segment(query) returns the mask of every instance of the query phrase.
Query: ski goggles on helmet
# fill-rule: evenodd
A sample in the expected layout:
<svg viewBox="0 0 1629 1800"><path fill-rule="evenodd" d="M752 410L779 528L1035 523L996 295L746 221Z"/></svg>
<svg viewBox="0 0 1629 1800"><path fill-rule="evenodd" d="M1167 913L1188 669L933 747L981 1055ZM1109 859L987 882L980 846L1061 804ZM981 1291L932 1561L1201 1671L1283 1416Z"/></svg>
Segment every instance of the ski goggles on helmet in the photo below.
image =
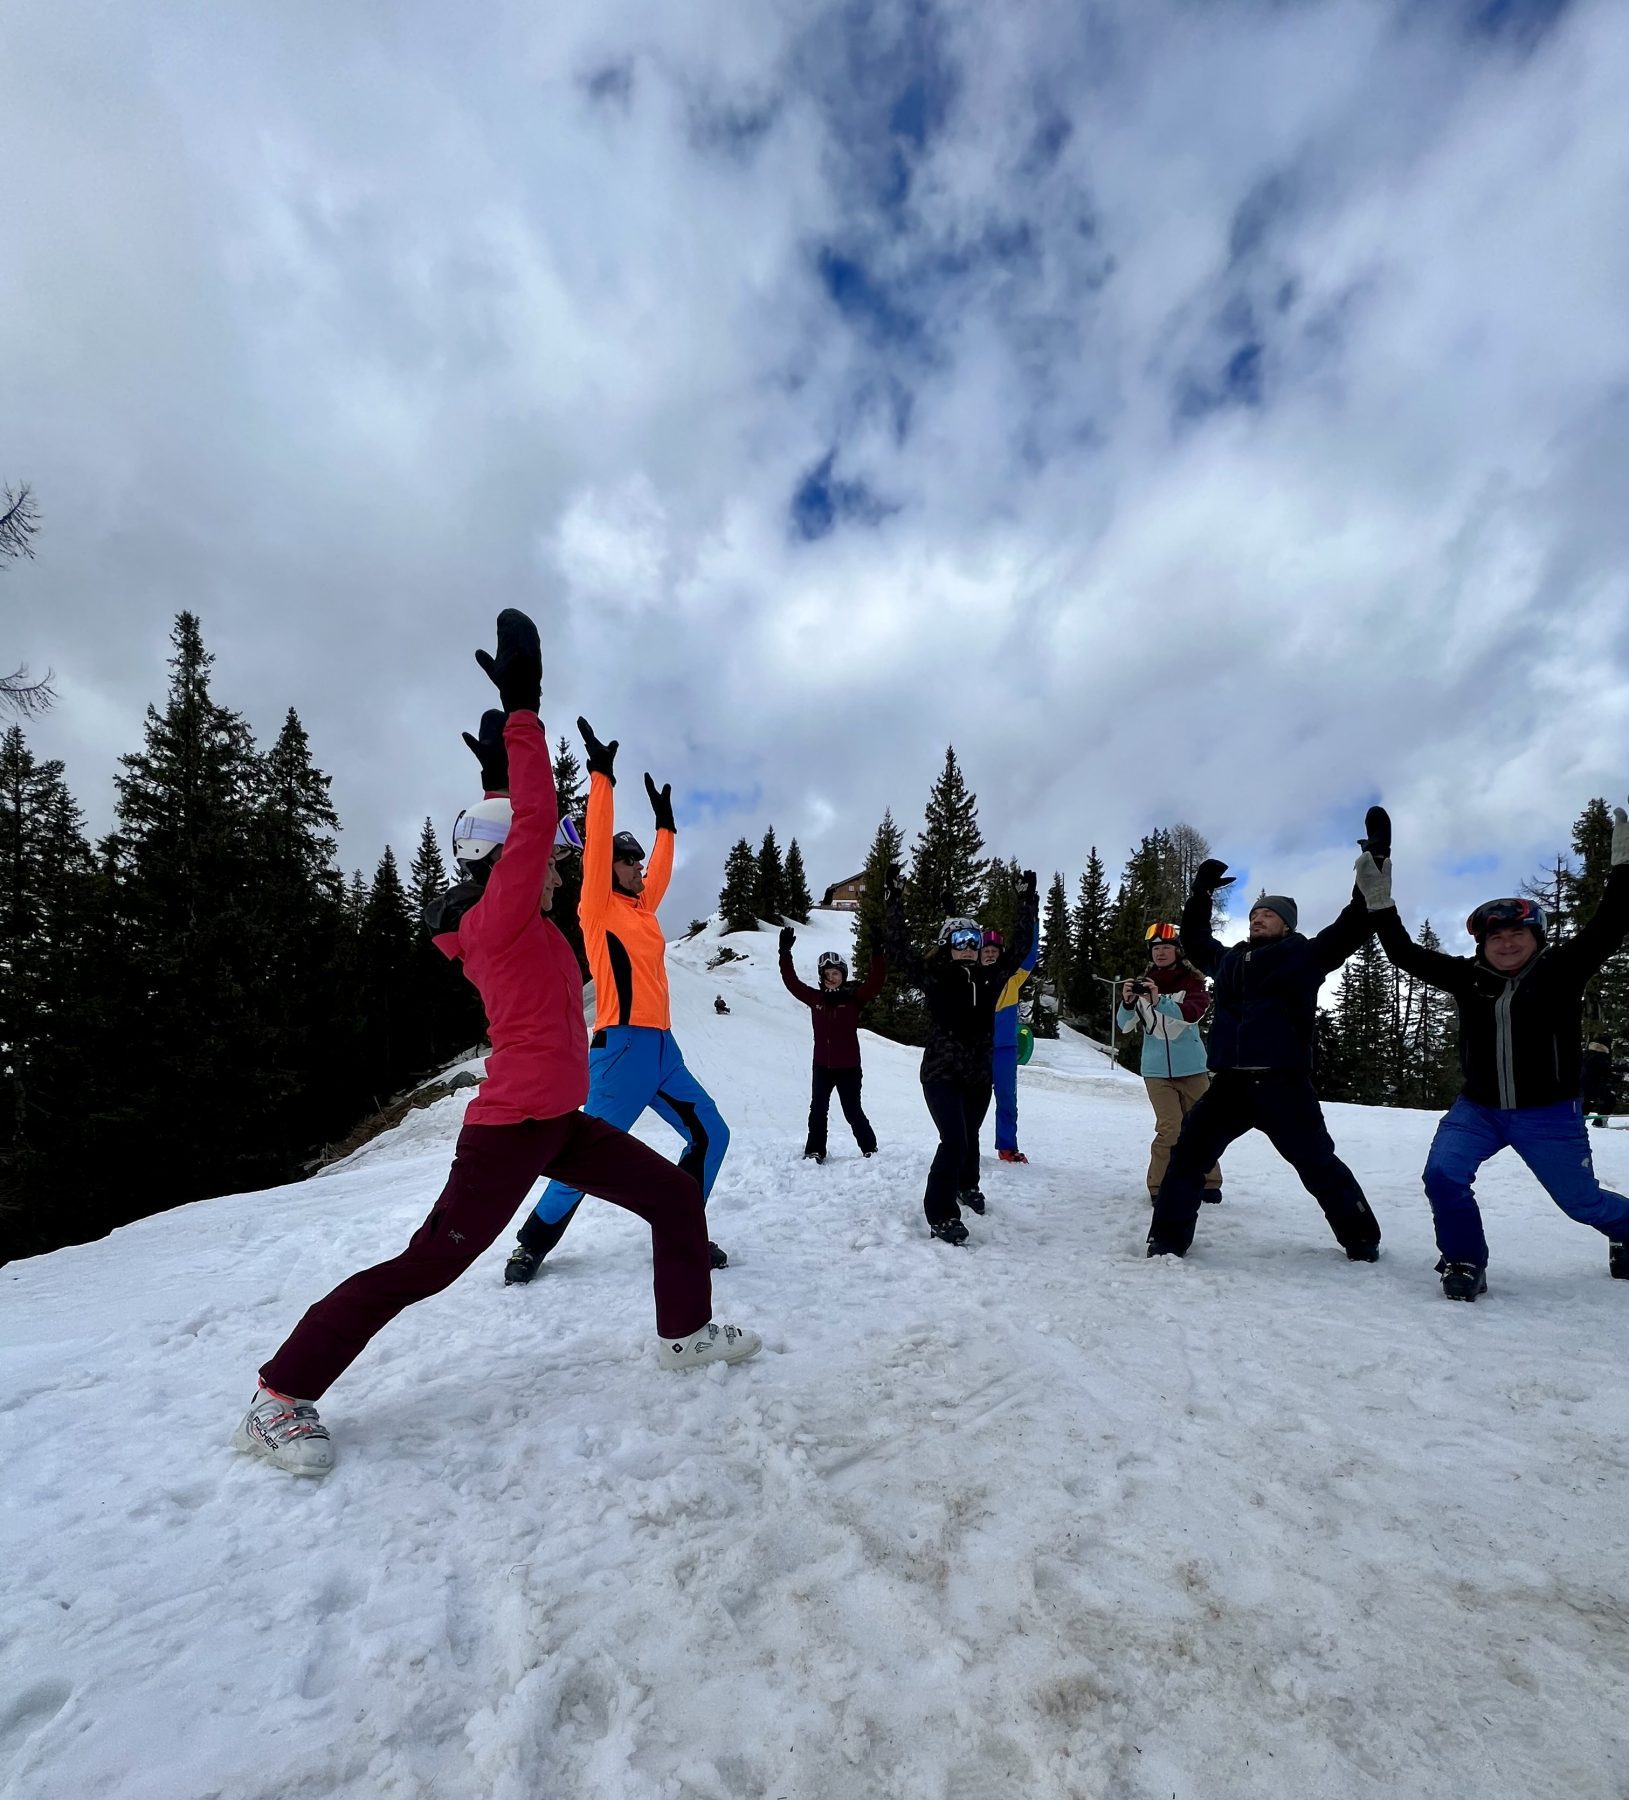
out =
<svg viewBox="0 0 1629 1800"><path fill-rule="evenodd" d="M562 816L559 821L554 839L554 846L580 852L583 848L583 841L577 826L569 816Z"/></svg>
<svg viewBox="0 0 1629 1800"><path fill-rule="evenodd" d="M1180 931L1176 925L1165 922L1157 922L1149 925L1144 932L1145 941L1150 943L1159 942L1180 943Z"/></svg>
<svg viewBox="0 0 1629 1800"><path fill-rule="evenodd" d="M1483 903L1468 916L1466 930L1479 944L1491 931L1516 928L1530 928L1542 938L1546 930L1546 919L1542 908L1529 898L1502 898Z"/></svg>
<svg viewBox="0 0 1629 1800"><path fill-rule="evenodd" d="M998 948L1004 946L1004 938L998 928L984 928L981 938L982 947L994 947Z"/></svg>
<svg viewBox="0 0 1629 1800"><path fill-rule="evenodd" d="M847 970L846 961L836 952L828 951L821 954L817 961L817 973L822 974L829 968L836 968L846 976Z"/></svg>
<svg viewBox="0 0 1629 1800"><path fill-rule="evenodd" d="M630 831L620 831L615 834L612 845L614 861L635 862L643 862L646 858L646 851Z"/></svg>
<svg viewBox="0 0 1629 1800"><path fill-rule="evenodd" d="M977 950L981 945L981 934L977 928L957 927L950 931L946 940L951 950Z"/></svg>

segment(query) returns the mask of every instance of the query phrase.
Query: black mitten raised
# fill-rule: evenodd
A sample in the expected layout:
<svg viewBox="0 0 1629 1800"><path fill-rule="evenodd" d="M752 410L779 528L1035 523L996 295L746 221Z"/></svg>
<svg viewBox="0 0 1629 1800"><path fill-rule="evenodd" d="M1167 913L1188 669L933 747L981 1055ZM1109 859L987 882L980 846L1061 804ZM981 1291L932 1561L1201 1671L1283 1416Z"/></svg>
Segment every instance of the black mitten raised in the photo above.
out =
<svg viewBox="0 0 1629 1800"><path fill-rule="evenodd" d="M671 784L665 784L658 790L650 774L646 772L644 776L645 787L652 806L656 830L676 831L671 799Z"/></svg>
<svg viewBox="0 0 1629 1800"><path fill-rule="evenodd" d="M513 608L501 611L497 619L497 653L495 657L482 650L475 652L477 662L496 686L505 711L538 711L540 704L541 676L541 648L536 626L527 615Z"/></svg>
<svg viewBox="0 0 1629 1800"><path fill-rule="evenodd" d="M1219 859L1207 858L1200 864L1194 875L1193 888L1195 892L1213 893L1222 887L1233 884L1236 878L1225 873L1228 865Z"/></svg>
<svg viewBox="0 0 1629 1800"><path fill-rule="evenodd" d="M1358 847L1371 855L1377 865L1383 865L1391 854L1392 836L1392 826L1389 814L1383 807L1373 806L1367 809L1365 820L1365 836L1358 841Z"/></svg>
<svg viewBox="0 0 1629 1800"><path fill-rule="evenodd" d="M789 955L795 942L795 931L789 926L784 926L779 934L779 950L782 955Z"/></svg>
<svg viewBox="0 0 1629 1800"><path fill-rule="evenodd" d="M503 735L506 713L497 709L490 709L482 714L478 739L467 732L462 733L463 740L480 763L483 790L490 795L506 795L509 790L507 750Z"/></svg>
<svg viewBox="0 0 1629 1800"><path fill-rule="evenodd" d="M615 785L614 761L619 745L619 740L613 740L607 745L598 740L585 717L578 716L577 724L587 752L586 765L590 774L603 774Z"/></svg>

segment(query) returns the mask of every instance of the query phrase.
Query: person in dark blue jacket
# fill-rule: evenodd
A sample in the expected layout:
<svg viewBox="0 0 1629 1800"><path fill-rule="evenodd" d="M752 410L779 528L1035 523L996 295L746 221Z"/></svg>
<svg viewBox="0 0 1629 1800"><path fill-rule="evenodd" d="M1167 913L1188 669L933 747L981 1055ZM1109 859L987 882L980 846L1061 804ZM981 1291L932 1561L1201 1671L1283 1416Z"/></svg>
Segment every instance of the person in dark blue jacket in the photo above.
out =
<svg viewBox="0 0 1629 1800"><path fill-rule="evenodd" d="M1188 1113L1158 1191L1147 1246L1148 1256L1185 1255L1192 1242L1206 1175L1230 1143L1254 1129L1262 1130L1320 1205L1332 1231L1352 1262L1377 1261L1381 1230L1351 1170L1336 1155L1310 1076L1317 997L1323 981L1362 945L1373 928L1368 907L1359 892L1331 925L1310 939L1299 933L1297 904L1290 897L1262 894L1250 911L1248 940L1224 949L1211 929L1214 893L1231 882L1223 862L1207 859L1198 869L1180 926L1188 961L1214 981L1214 1013L1208 1048L1212 1085Z"/></svg>

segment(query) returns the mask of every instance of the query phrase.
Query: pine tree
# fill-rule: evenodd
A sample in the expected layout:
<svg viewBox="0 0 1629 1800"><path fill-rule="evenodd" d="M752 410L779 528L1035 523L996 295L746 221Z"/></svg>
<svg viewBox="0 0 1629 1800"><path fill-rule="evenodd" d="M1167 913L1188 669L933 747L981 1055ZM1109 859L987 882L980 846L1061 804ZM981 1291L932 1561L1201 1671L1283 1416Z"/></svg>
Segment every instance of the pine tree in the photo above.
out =
<svg viewBox="0 0 1629 1800"><path fill-rule="evenodd" d="M1169 832L1158 830L1143 837L1129 858L1109 918L1100 959L1103 965L1099 972L1118 978L1140 972L1148 962L1146 931L1150 924L1163 921L1175 922L1180 918L1181 900L1175 888L1176 876Z"/></svg>
<svg viewBox="0 0 1629 1800"><path fill-rule="evenodd" d="M986 868L977 817L977 797L967 787L953 747L948 746L942 770L933 785L925 808L923 825L913 847L912 866L905 894L905 914L919 943L933 942L947 914L968 914L978 904Z"/></svg>
<svg viewBox="0 0 1629 1800"><path fill-rule="evenodd" d="M1005 942L1012 942L1016 931L1018 914L1023 887L1022 871L1016 859L992 858L987 867L977 915L982 925L1000 931Z"/></svg>
<svg viewBox="0 0 1629 1800"><path fill-rule="evenodd" d="M1371 935L1342 968L1335 1012L1345 1065L1345 1090L1329 1097L1370 1105L1386 1105L1394 1103L1400 1061L1394 972L1375 938Z"/></svg>
<svg viewBox="0 0 1629 1800"><path fill-rule="evenodd" d="M757 857L754 902L756 919L779 925L784 913L786 876L780 852L772 825L767 828Z"/></svg>
<svg viewBox="0 0 1629 1800"><path fill-rule="evenodd" d="M795 837L789 843L785 857L784 878L783 916L794 923L808 924L813 901L808 885L804 861L798 841Z"/></svg>
<svg viewBox="0 0 1629 1800"><path fill-rule="evenodd" d="M572 947L585 981L589 976L589 967L579 917L583 873L581 856L573 855L560 862L561 884L554 897L550 916ZM586 784L583 768L568 739L563 734L557 741L553 769L560 816L572 818L582 831L586 809Z"/></svg>
<svg viewBox="0 0 1629 1800"><path fill-rule="evenodd" d="M131 1174L127 1196L129 1218L212 1193L239 1191L282 1176L282 1164L264 1148L258 1077L264 1073L268 1045L258 1000L269 953L253 891L264 869L253 826L263 795L263 772L245 721L213 700L209 687L211 665L196 616L182 612L172 634L171 683L165 708L147 710L144 749L121 758L125 772L116 779L121 871L130 891L120 899L131 929L123 948L139 995L138 1011L124 1023L133 1051L125 1097L151 1124L142 1166Z"/></svg>
<svg viewBox="0 0 1629 1800"><path fill-rule="evenodd" d="M92 866L79 809L65 786L61 761L35 762L20 728L13 725L0 740L0 1259L50 1248L79 1234L87 1213L95 1220L99 1167L93 1162L70 1196L63 1191L59 1170L96 1151L92 1119L97 1097L87 1079L83 1042L75 1029L84 992L81 969L87 947L83 901Z"/></svg>
<svg viewBox="0 0 1629 1800"><path fill-rule="evenodd" d="M387 844L374 875L357 944L362 986L358 1009L361 1028L362 1071L375 1104L382 1104L425 1067L427 1055L414 975L420 941L392 849Z"/></svg>
<svg viewBox="0 0 1629 1800"><path fill-rule="evenodd" d="M1104 960L1111 907L1107 876L1096 846L1091 847L1070 923L1071 955L1061 999L1067 1013L1085 1022L1090 1035L1107 1041L1112 1002L1098 977L1107 973Z"/></svg>
<svg viewBox="0 0 1629 1800"><path fill-rule="evenodd" d="M1612 814L1606 799L1597 797L1588 802L1572 830L1572 846L1579 863L1572 894L1578 925L1588 922L1602 899L1611 869ZM1610 957L1585 991L1584 1028L1586 1036L1603 1036L1612 1040L1620 1052L1629 1046L1629 950L1620 950Z"/></svg>
<svg viewBox="0 0 1629 1800"><path fill-rule="evenodd" d="M1050 992L1061 1011L1063 1006L1073 949L1067 891L1062 873L1055 871L1048 892L1043 912L1041 957L1037 965L1038 984L1042 992ZM1057 1013L1041 1005L1038 999L1034 1015L1037 1025L1044 1019L1051 1022L1054 1034Z"/></svg>
<svg viewBox="0 0 1629 1800"><path fill-rule="evenodd" d="M432 820L427 816L424 821L418 847L410 867L409 881L412 906L419 913L433 901L445 893L450 885L445 862L439 847Z"/></svg>
<svg viewBox="0 0 1629 1800"><path fill-rule="evenodd" d="M743 837L736 841L726 860L724 884L719 894L719 908L723 918L725 932L757 929L756 905L758 882L758 865L748 841Z"/></svg>
<svg viewBox="0 0 1629 1800"><path fill-rule="evenodd" d="M890 867L900 865L904 852L904 836L887 809L879 825L865 862L860 904L855 917L852 962L857 977L863 979L875 955L887 956L887 920L885 894ZM861 1012L863 1026L903 1043L924 1042L926 1020L923 1003L895 962L890 964L882 992Z"/></svg>

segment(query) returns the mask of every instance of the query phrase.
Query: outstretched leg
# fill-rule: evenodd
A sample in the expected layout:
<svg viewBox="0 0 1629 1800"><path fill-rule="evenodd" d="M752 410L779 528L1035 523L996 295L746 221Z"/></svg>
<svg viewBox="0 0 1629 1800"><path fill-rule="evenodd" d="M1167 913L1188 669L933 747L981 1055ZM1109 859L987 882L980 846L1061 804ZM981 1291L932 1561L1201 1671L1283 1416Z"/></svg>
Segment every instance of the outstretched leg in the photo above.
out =
<svg viewBox="0 0 1629 1800"><path fill-rule="evenodd" d="M1508 1141L1503 1123L1510 1115L1458 1097L1438 1125L1423 1173L1423 1185L1432 1211L1438 1248L1445 1262L1469 1263L1484 1269L1488 1260L1488 1248L1474 1192L1474 1178L1481 1165L1505 1146Z"/></svg>
<svg viewBox="0 0 1629 1800"><path fill-rule="evenodd" d="M1149 1254L1184 1254L1191 1247L1208 1169L1214 1167L1227 1146L1256 1126L1256 1098L1251 1076L1237 1071L1219 1071L1184 1119L1157 1194L1148 1237Z"/></svg>
<svg viewBox="0 0 1629 1800"><path fill-rule="evenodd" d="M1572 1218L1619 1242L1629 1238L1629 1200L1600 1184L1593 1167L1593 1154L1580 1102L1562 1102L1550 1106L1520 1109L1505 1115L1507 1139L1559 1208Z"/></svg>
<svg viewBox="0 0 1629 1800"><path fill-rule="evenodd" d="M1336 1239L1349 1252L1372 1252L1380 1242L1380 1228L1353 1173L1337 1155L1309 1076L1298 1072L1282 1071L1261 1077L1257 1105L1257 1126L1296 1172L1304 1187L1318 1202Z"/></svg>
<svg viewBox="0 0 1629 1800"><path fill-rule="evenodd" d="M661 1032L662 1046L658 1085L650 1103L653 1109L688 1142L677 1164L699 1183L704 1203L710 1195L729 1142L729 1129L711 1096L687 1068L671 1034Z"/></svg>

